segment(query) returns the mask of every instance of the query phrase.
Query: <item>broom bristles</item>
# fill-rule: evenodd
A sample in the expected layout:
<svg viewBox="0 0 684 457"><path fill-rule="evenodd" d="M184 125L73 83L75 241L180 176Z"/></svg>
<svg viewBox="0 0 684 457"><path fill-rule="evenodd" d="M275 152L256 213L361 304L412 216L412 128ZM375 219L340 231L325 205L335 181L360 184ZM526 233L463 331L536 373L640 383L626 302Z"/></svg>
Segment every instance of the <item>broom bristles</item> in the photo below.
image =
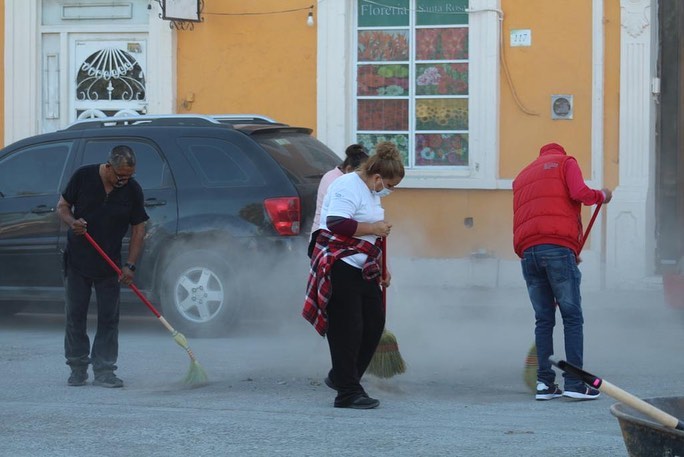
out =
<svg viewBox="0 0 684 457"><path fill-rule="evenodd" d="M395 375L404 373L406 370L406 365L399 351L398 345L395 335L389 331L384 330L377 348L367 370L368 373L381 378L390 378Z"/></svg>
<svg viewBox="0 0 684 457"><path fill-rule="evenodd" d="M191 363L183 383L193 386L199 386L207 383L208 377L205 371L197 361L192 351L189 347L186 337L181 333L174 330L173 335L174 339L178 345L185 349L191 359Z"/></svg>
<svg viewBox="0 0 684 457"><path fill-rule="evenodd" d="M206 384L208 380L208 377L205 371L197 361L193 359L191 363L183 383L193 386L196 386Z"/></svg>
<svg viewBox="0 0 684 457"><path fill-rule="evenodd" d="M523 378L525 383L531 391L536 392L537 372L538 366L538 362L536 344L533 344L527 354L525 361L525 365L523 373Z"/></svg>

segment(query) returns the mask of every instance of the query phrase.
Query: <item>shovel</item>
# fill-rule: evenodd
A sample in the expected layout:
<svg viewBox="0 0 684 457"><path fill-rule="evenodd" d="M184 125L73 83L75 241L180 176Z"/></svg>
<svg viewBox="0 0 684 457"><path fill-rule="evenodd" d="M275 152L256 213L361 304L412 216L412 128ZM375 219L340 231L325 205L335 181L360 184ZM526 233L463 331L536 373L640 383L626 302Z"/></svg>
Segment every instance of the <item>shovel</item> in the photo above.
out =
<svg viewBox="0 0 684 457"><path fill-rule="evenodd" d="M550 356L549 360L552 364L563 371L578 377L587 384L610 396L628 406L648 416L662 425L674 429L684 431L684 424L681 420L642 400L605 380L598 377L563 360L559 360Z"/></svg>

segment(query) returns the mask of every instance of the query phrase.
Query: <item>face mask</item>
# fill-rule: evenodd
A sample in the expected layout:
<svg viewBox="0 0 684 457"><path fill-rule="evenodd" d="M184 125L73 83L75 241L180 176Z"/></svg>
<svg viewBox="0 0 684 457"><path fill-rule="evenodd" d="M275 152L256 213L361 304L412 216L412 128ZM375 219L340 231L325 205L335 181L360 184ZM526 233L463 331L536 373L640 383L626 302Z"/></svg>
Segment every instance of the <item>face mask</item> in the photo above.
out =
<svg viewBox="0 0 684 457"><path fill-rule="evenodd" d="M384 182L381 177L381 181L383 188L379 191L374 191L374 194L381 198L385 197L391 194L392 190L387 188L384 186Z"/></svg>

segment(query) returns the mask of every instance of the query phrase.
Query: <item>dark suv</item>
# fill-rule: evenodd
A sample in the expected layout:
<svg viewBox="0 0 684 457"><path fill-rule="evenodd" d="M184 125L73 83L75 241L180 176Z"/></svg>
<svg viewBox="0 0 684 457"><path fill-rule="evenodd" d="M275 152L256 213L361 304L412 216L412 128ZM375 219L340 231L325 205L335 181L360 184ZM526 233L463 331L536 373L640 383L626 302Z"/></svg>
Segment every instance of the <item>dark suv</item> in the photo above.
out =
<svg viewBox="0 0 684 457"><path fill-rule="evenodd" d="M143 187L148 220L144 250L134 281L150 299L162 305L160 311L178 330L194 336L223 334L244 308L259 307L264 302L282 300L277 291L265 292L274 277L286 275L293 265L287 260L306 258L305 247L314 211L317 188L321 175L339 163L339 157L311 135L311 129L285 125L260 116L230 116L169 115L98 119L78 122L63 130L24 139L0 150L0 314L15 313L26 304L60 303L63 299L62 254L66 240L66 227L54 212L58 198L72 173L81 165L104 162L114 145L129 144L137 155L136 179ZM121 291L123 303L139 300L127 289ZM123 259L129 243L125 238Z"/></svg>

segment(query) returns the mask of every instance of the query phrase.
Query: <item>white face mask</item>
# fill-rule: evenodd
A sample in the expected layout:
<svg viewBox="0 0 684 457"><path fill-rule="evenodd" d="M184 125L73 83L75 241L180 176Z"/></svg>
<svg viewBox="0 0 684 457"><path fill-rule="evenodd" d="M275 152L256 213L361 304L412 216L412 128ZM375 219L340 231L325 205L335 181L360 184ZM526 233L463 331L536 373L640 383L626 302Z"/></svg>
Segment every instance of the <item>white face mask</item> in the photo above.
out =
<svg viewBox="0 0 684 457"><path fill-rule="evenodd" d="M381 198L385 197L391 194L392 190L385 187L384 184L384 179L383 181L381 177L381 181L383 188L379 191L373 191L374 194Z"/></svg>

